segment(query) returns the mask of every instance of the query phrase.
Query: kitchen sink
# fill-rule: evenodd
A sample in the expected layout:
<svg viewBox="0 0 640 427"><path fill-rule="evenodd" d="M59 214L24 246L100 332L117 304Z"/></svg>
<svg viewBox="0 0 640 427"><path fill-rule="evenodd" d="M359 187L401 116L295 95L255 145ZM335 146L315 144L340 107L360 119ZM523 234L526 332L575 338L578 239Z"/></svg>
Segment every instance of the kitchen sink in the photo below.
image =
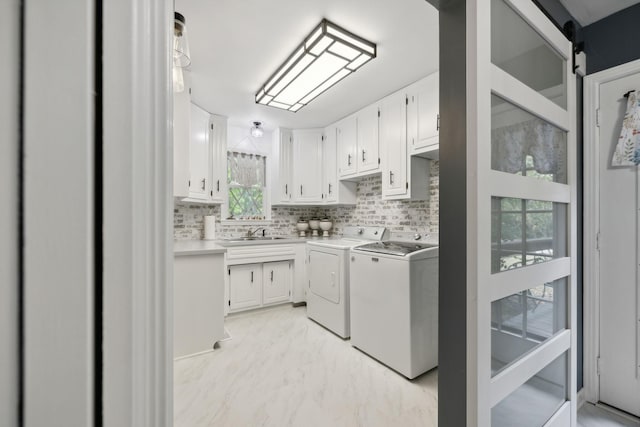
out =
<svg viewBox="0 0 640 427"><path fill-rule="evenodd" d="M237 242L258 241L268 241L286 239L286 237L272 236L245 236L243 237L230 238L224 239L224 240L228 242Z"/></svg>

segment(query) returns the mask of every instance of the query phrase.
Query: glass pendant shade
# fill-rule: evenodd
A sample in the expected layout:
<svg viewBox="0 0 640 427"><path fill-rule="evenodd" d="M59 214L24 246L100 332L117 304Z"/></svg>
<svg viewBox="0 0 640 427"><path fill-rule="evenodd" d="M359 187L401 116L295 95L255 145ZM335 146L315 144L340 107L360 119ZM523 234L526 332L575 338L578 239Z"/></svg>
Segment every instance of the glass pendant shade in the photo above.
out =
<svg viewBox="0 0 640 427"><path fill-rule="evenodd" d="M261 126L261 122L253 122L254 126L252 127L250 132L252 137L257 138L259 138L263 136L264 132Z"/></svg>
<svg viewBox="0 0 640 427"><path fill-rule="evenodd" d="M296 112L325 91L372 59L376 57L377 49L375 44L355 35L324 19L295 50L293 54L284 62L255 95L255 99L257 103Z"/></svg>
<svg viewBox="0 0 640 427"><path fill-rule="evenodd" d="M174 49L173 53L174 61L174 65L181 68L188 67L191 63L186 26L186 21L183 15L175 11L174 16L174 34L173 45Z"/></svg>

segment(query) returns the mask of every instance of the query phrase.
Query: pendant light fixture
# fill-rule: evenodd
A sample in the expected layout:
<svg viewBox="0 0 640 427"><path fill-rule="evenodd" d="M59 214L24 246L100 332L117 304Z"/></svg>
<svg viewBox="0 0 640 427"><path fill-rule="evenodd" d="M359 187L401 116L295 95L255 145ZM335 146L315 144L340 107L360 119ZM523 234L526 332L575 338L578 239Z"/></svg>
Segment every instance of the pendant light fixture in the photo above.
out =
<svg viewBox="0 0 640 427"><path fill-rule="evenodd" d="M191 64L190 53L187 36L186 25L186 21L183 15L177 12L174 12L174 26L173 49L173 84L175 93L184 91L184 85L183 68L187 67Z"/></svg>
<svg viewBox="0 0 640 427"><path fill-rule="evenodd" d="M254 121L253 124L254 126L252 127L250 132L252 137L256 138L260 138L263 136L264 132L262 126L261 128L262 123L259 121Z"/></svg>
<svg viewBox="0 0 640 427"><path fill-rule="evenodd" d="M323 19L295 50L293 54L282 64L255 95L256 103L279 108L295 112L345 77L358 69L370 60L376 57L377 50L375 44L355 35L325 19Z"/></svg>
<svg viewBox="0 0 640 427"><path fill-rule="evenodd" d="M185 17L181 14L177 12L174 12L174 64L179 67L183 68L187 67L191 64L190 53L187 36L186 21Z"/></svg>

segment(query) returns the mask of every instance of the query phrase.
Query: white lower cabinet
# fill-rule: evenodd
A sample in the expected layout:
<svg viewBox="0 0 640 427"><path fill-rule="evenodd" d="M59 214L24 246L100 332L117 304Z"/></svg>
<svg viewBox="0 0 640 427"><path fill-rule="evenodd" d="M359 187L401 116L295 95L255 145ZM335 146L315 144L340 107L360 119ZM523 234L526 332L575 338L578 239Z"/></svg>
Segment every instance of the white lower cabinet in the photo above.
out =
<svg viewBox="0 0 640 427"><path fill-rule="evenodd" d="M228 303L230 311L234 311L262 306L262 264L246 264L244 265L234 265L228 267L229 283L229 299Z"/></svg>
<svg viewBox="0 0 640 427"><path fill-rule="evenodd" d="M291 261L279 261L275 262L230 265L227 270L229 281L229 297L228 302L229 312L240 311L289 301L291 297L291 280L292 274Z"/></svg>
<svg viewBox="0 0 640 427"><path fill-rule="evenodd" d="M262 282L263 286L263 294L262 303L265 305L289 301L291 292L291 261L282 261L278 262L271 262L262 264L263 278Z"/></svg>
<svg viewBox="0 0 640 427"><path fill-rule="evenodd" d="M214 343L222 339L224 335L224 283L222 279L224 270L224 259L222 254L201 254L197 255L176 255L174 259L173 272L174 276L173 317L174 339L174 358L182 357L212 350Z"/></svg>

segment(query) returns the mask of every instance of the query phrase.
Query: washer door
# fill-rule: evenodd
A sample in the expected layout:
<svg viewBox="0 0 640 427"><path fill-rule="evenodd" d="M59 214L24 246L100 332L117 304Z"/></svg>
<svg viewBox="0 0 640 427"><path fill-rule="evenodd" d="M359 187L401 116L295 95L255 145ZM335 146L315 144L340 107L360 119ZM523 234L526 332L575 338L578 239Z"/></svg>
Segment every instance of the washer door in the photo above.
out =
<svg viewBox="0 0 640 427"><path fill-rule="evenodd" d="M315 295L337 304L340 303L341 277L340 271L341 255L333 253L327 253L313 249L309 251L309 287L311 292Z"/></svg>

